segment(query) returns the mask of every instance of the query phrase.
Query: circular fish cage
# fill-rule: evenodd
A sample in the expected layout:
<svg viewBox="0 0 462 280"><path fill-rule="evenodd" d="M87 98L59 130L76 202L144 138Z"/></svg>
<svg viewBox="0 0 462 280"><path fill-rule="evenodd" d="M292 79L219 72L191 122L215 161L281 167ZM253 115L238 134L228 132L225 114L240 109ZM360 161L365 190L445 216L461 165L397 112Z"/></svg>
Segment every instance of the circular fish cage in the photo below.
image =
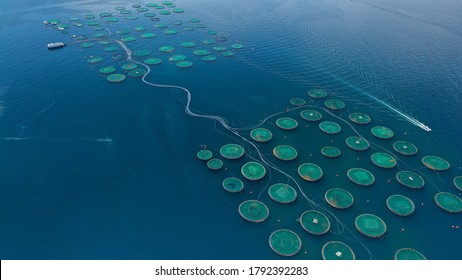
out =
<svg viewBox="0 0 462 280"><path fill-rule="evenodd" d="M326 146L321 149L321 154L326 157L331 158L336 158L340 156L341 155L341 151L338 148L330 146Z"/></svg>
<svg viewBox="0 0 462 280"><path fill-rule="evenodd" d="M298 154L296 149L291 146L287 145L279 145L274 148L273 151L274 156L281 160L289 161L294 159L297 158Z"/></svg>
<svg viewBox="0 0 462 280"><path fill-rule="evenodd" d="M371 155L371 160L376 166L387 169L394 168L397 164L397 160L391 155L386 153L378 152Z"/></svg>
<svg viewBox="0 0 462 280"><path fill-rule="evenodd" d="M341 101L336 99L332 99L325 101L325 103L324 103L326 107L332 110L340 110L344 108L345 108L345 104Z"/></svg>
<svg viewBox="0 0 462 280"><path fill-rule="evenodd" d="M462 199L455 195L450 193L444 192L440 192L435 195L434 199L437 205L444 210L451 213L461 213L462 211Z"/></svg>
<svg viewBox="0 0 462 280"><path fill-rule="evenodd" d="M382 126L376 126L371 129L371 133L376 137L380 139L390 139L394 137L394 132L390 129L386 127Z"/></svg>
<svg viewBox="0 0 462 280"><path fill-rule="evenodd" d="M371 121L371 119L367 114L355 112L350 114L349 117L351 121L357 124L366 125L364 124L369 124Z"/></svg>
<svg viewBox="0 0 462 280"><path fill-rule="evenodd" d="M99 43L101 46L105 46L113 44L111 43L113 42L106 40L100 40Z"/></svg>
<svg viewBox="0 0 462 280"><path fill-rule="evenodd" d="M239 179L234 177L230 177L223 180L222 185L225 190L231 193L236 193L240 192L244 189L244 185L242 181Z"/></svg>
<svg viewBox="0 0 462 280"><path fill-rule="evenodd" d="M169 59L170 61L175 62L183 61L187 59L187 57L185 55L178 54L171 56Z"/></svg>
<svg viewBox="0 0 462 280"><path fill-rule="evenodd" d="M308 91L308 95L313 98L316 99L321 99L327 97L327 93L323 90L319 89L312 89Z"/></svg>
<svg viewBox="0 0 462 280"><path fill-rule="evenodd" d="M236 44L231 44L231 48L236 49L241 49L245 46L243 44L239 43L234 43Z"/></svg>
<svg viewBox="0 0 462 280"><path fill-rule="evenodd" d="M164 52L169 53L173 52L176 49L172 46L166 45L165 46L161 46L159 49L160 52Z"/></svg>
<svg viewBox="0 0 462 280"><path fill-rule="evenodd" d="M144 60L144 63L148 65L157 65L163 62L162 61L160 58L148 58Z"/></svg>
<svg viewBox="0 0 462 280"><path fill-rule="evenodd" d="M283 117L276 120L276 125L280 128L284 130L292 130L298 127L298 122L295 120L291 118L287 117Z"/></svg>
<svg viewBox="0 0 462 280"><path fill-rule="evenodd" d="M266 174L266 170L264 166L261 164L257 162L248 162L242 166L241 170L241 174L247 179L253 181L259 180L263 178Z"/></svg>
<svg viewBox="0 0 462 280"><path fill-rule="evenodd" d="M156 36L156 34L154 33L145 33L140 36L143 38L148 39L155 38Z"/></svg>
<svg viewBox="0 0 462 280"><path fill-rule="evenodd" d="M330 205L335 208L342 209L346 209L352 206L354 202L354 198L352 194L346 190L345 189L337 188L333 188L326 191L325 195L325 199L328 203Z"/></svg>
<svg viewBox="0 0 462 280"><path fill-rule="evenodd" d="M230 51L225 51L221 53L224 57L230 57L234 55L234 53Z"/></svg>
<svg viewBox="0 0 462 280"><path fill-rule="evenodd" d="M218 170L222 168L223 166L223 162L219 159L215 159L213 158L207 161L207 167L212 170Z"/></svg>
<svg viewBox="0 0 462 280"><path fill-rule="evenodd" d="M320 180L323 176L323 172L321 168L317 165L313 163L305 163L301 165L300 165L298 169L298 173L300 177L307 181L314 182Z"/></svg>
<svg viewBox="0 0 462 280"><path fill-rule="evenodd" d="M183 41L185 42L181 42L180 45L182 47L187 48L191 48L196 47L196 43L195 43L191 41Z"/></svg>
<svg viewBox="0 0 462 280"><path fill-rule="evenodd" d="M378 238L382 236L386 233L387 229L387 227L384 221L379 217L375 215L371 214L360 214L355 220L355 225L358 231L364 235L371 238Z"/></svg>
<svg viewBox="0 0 462 280"><path fill-rule="evenodd" d="M193 66L193 62L186 60L182 60L184 61L180 61L175 64L178 68L188 68Z"/></svg>
<svg viewBox="0 0 462 280"><path fill-rule="evenodd" d="M143 32L147 30L148 29L142 26L138 26L134 28L134 30L139 32Z"/></svg>
<svg viewBox="0 0 462 280"><path fill-rule="evenodd" d="M330 121L324 121L319 124L319 128L324 132L328 134L337 134L341 132L341 127L337 123Z"/></svg>
<svg viewBox="0 0 462 280"><path fill-rule="evenodd" d="M126 78L127 77L123 74L112 74L108 75L106 79L108 79L106 80L112 83L116 83L124 81Z"/></svg>
<svg viewBox="0 0 462 280"><path fill-rule="evenodd" d="M250 133L250 137L254 140L258 142L267 142L271 140L273 136L271 132L271 131L265 128L255 128L257 129L253 129Z"/></svg>
<svg viewBox="0 0 462 280"><path fill-rule="evenodd" d="M350 180L354 183L361 186L368 186L372 185L375 181L375 178L373 174L369 171L365 169L361 168L352 168L348 170L347 175Z"/></svg>
<svg viewBox="0 0 462 280"><path fill-rule="evenodd" d="M422 163L428 168L432 170L439 171L444 171L450 169L450 165L449 162L442 158L437 156L426 156L422 158Z"/></svg>
<svg viewBox="0 0 462 280"><path fill-rule="evenodd" d="M216 56L210 55L206 55L208 56L202 56L201 58L202 60L207 62L211 62L216 60Z"/></svg>
<svg viewBox="0 0 462 280"><path fill-rule="evenodd" d="M207 40L203 40L202 43L205 45L210 45L216 42L214 40L206 39Z"/></svg>
<svg viewBox="0 0 462 280"><path fill-rule="evenodd" d="M306 101L304 99L298 98L293 98L291 99L290 100L290 104L294 106L302 106L306 104Z"/></svg>
<svg viewBox="0 0 462 280"><path fill-rule="evenodd" d="M351 136L347 138L346 137L345 143L346 141L347 146L354 150L359 151L363 151L367 150L370 146L368 142L368 141L363 138L356 136Z"/></svg>
<svg viewBox="0 0 462 280"><path fill-rule="evenodd" d="M270 247L276 254L287 257L294 256L300 251L302 246L302 242L299 236L294 232L290 230L286 229L280 229L275 231L270 235L269 239L269 243Z"/></svg>
<svg viewBox="0 0 462 280"><path fill-rule="evenodd" d="M300 116L304 119L308 121L314 122L318 121L322 119L322 114L319 112L315 110L305 110L301 112L300 111Z"/></svg>
<svg viewBox="0 0 462 280"><path fill-rule="evenodd" d="M269 214L269 210L267 206L262 202L257 200L248 200L241 203L238 208L239 213L241 217L248 221L257 223L265 221L268 218Z"/></svg>
<svg viewBox="0 0 462 280"><path fill-rule="evenodd" d="M126 54L122 54L123 53L119 54L115 54L111 57L115 60L121 60L126 59L127 55L126 57Z"/></svg>
<svg viewBox="0 0 462 280"><path fill-rule="evenodd" d="M122 65L122 69L128 71L135 69L139 66L138 65L134 63L127 63Z"/></svg>
<svg viewBox="0 0 462 280"><path fill-rule="evenodd" d="M210 150L204 149L203 149L197 152L197 158L204 161L208 161L208 160L212 159L213 155L213 154Z"/></svg>
<svg viewBox="0 0 462 280"><path fill-rule="evenodd" d="M164 34L169 35L173 35L178 33L179 32L175 29L165 29L164 32Z"/></svg>
<svg viewBox="0 0 462 280"><path fill-rule="evenodd" d="M227 48L223 46L216 46L212 48L214 49L213 50L217 51L218 52L222 52L227 50Z"/></svg>
<svg viewBox="0 0 462 280"><path fill-rule="evenodd" d="M303 213L300 217L300 223L304 230L311 234L316 235L322 235L326 233L330 230L330 222L326 215L318 211L314 210L308 210Z"/></svg>
<svg viewBox="0 0 462 280"><path fill-rule="evenodd" d="M408 156L417 154L418 150L416 146L413 144L409 142L405 141L396 141L393 145L393 149L397 152L403 155Z"/></svg>
<svg viewBox="0 0 462 280"><path fill-rule="evenodd" d="M210 54L210 52L208 50L204 49L198 49L194 51L194 54L198 56L205 56Z"/></svg>
<svg viewBox="0 0 462 280"><path fill-rule="evenodd" d="M424 187L425 183L424 179L419 175L411 171L399 171L396 175L396 180L397 178L398 182L407 187L413 189L420 189Z"/></svg>
<svg viewBox="0 0 462 280"><path fill-rule="evenodd" d="M403 195L393 195L389 197L388 197L386 201L387 206L390 211L399 216L408 216L412 214L415 210L415 205L413 201L409 198Z"/></svg>
<svg viewBox="0 0 462 280"><path fill-rule="evenodd" d="M454 186L459 190L462 191L462 176L458 176L454 178L453 181Z"/></svg>
<svg viewBox="0 0 462 280"><path fill-rule="evenodd" d="M426 260L426 257L421 253L414 249L410 248L402 248L398 250L397 250L394 256L394 259L397 260Z"/></svg>
<svg viewBox="0 0 462 280"><path fill-rule="evenodd" d="M295 201L297 197L297 193L295 189L289 185L288 184L280 183L276 183L269 188L268 191L270 198L279 203L283 204L287 204L291 203Z"/></svg>
<svg viewBox="0 0 462 280"><path fill-rule="evenodd" d="M151 51L147 50L137 50L133 52L133 55L139 57L145 57L151 55Z"/></svg>
<svg viewBox="0 0 462 280"><path fill-rule="evenodd" d="M102 61L103 59L102 57L98 56L91 56L87 61L92 64L94 64Z"/></svg>
<svg viewBox="0 0 462 280"><path fill-rule="evenodd" d="M154 27L164 29L162 28L167 28L168 26L168 24L166 23L158 23L154 25Z"/></svg>
<svg viewBox="0 0 462 280"><path fill-rule="evenodd" d="M229 159L236 159L240 158L244 155L244 151L243 147L237 144L226 144L220 149L220 153L224 158Z"/></svg>
<svg viewBox="0 0 462 280"><path fill-rule="evenodd" d="M349 246L344 243L337 241L330 241L325 244L322 248L322 256L324 260L355 260L355 255L353 251Z"/></svg>

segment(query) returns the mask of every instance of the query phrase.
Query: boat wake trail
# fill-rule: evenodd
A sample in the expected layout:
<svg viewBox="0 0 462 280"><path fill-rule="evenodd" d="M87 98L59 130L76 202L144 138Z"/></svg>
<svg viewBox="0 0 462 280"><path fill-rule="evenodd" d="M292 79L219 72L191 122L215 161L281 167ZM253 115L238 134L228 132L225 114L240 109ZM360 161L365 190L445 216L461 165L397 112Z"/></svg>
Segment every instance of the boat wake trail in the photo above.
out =
<svg viewBox="0 0 462 280"><path fill-rule="evenodd" d="M348 85L356 90L361 93L365 95L384 106L385 107L401 117L412 124L426 131L432 131L432 129L428 126L416 119L406 114L395 108L386 102L372 95L367 93L351 84L347 83Z"/></svg>

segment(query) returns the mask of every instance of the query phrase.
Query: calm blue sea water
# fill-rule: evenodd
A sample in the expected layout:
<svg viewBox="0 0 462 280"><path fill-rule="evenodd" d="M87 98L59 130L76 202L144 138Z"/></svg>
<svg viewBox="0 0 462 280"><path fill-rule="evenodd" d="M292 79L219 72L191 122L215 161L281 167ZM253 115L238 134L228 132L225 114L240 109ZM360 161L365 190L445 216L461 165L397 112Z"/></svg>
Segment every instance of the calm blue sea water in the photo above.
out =
<svg viewBox="0 0 462 280"><path fill-rule="evenodd" d="M38 5L33 1L3 1L0 5L1 62L0 99L0 259L281 259L268 247L268 236L275 230L285 227L294 231L302 238L303 248L293 259L320 259L322 245L331 240L343 241L353 249L358 259L392 259L396 249L414 247L430 259L462 259L462 220L460 214L450 214L437 207L432 197L440 190L462 196L452 183L453 178L462 174L461 125L462 58L460 51L462 44L462 3L455 1L304 1L244 1L180 0L174 1L185 13L159 17L179 32L168 36L130 5L150 2L98 1L51 1ZM54 41L73 42L72 35L99 33L90 27L76 27L67 19L78 16L85 23L84 15L111 11L118 16L115 6L125 6L138 20L102 24L113 32L112 38L122 38L115 31L143 26L158 36L144 40L137 31L130 32L138 41L126 44L133 50L147 49L164 61L153 68L148 81L184 86L192 92L192 111L221 116L233 126L252 126L268 115L287 110L290 98L299 97L308 101L307 90L319 87L345 103L347 108L335 114L348 120L349 113L357 111L369 114L373 121L369 126L354 126L371 142L392 152L394 139L410 141L419 148L419 155L402 158L393 170L380 169L371 163L369 156L377 150L354 152L344 144L345 138L355 134L347 125L326 114L323 119L339 122L343 132L332 136L320 131L317 124L303 121L297 111L281 114L298 119L300 127L287 133L275 126L276 117L263 124L275 134L271 142L259 145L261 153L277 166L295 177L308 197L331 212L332 228L328 234L316 237L304 232L297 220L302 212L312 208L301 196L291 205L279 205L267 196L267 187L278 182L292 183L272 169L261 182L245 181L244 193L230 195L221 188L223 178L234 176L241 178L240 167L257 153L246 144L247 156L236 161L224 160L225 169L213 173L195 156L204 144L219 158L219 148L226 143L244 143L219 125L207 119L192 118L184 113L185 96L183 91L151 87L132 77L119 84L108 83L98 71L101 66L112 65L121 73L124 62L112 59L113 53L105 52L98 44L86 50L77 44L55 51L48 51L45 44ZM387 223L388 231L385 237L375 240L362 236L354 227L354 219L361 213L375 213ZM249 224L237 212L238 205L246 199L259 199L269 206L270 216L263 224ZM341 211L328 206L323 199L325 190L342 186L355 196L353 208ZM410 217L397 217L386 208L385 199L392 194L404 194L416 203L416 212ZM229 58L222 56L201 41L224 35L228 40L222 44L242 43L246 46ZM412 170L424 176L427 185L421 190L406 189L395 180L398 170ZM374 173L377 182L371 187L359 187L349 181L345 173L351 167L363 167ZM324 171L324 177L316 183L304 182L297 174L297 167L304 162L316 162ZM156 51L161 45L176 46L175 54L185 54L195 65L189 69L179 69L168 61L169 55ZM451 170L438 173L427 170L419 160L426 155L439 155L451 163ZM300 155L294 162L281 162L272 156L272 149L279 144L293 145ZM370 127L382 124L395 130L393 140L377 140L370 134ZM56 17L71 25L68 35L48 28L41 21ZM421 121L433 129L427 132L410 123L377 100ZM326 159L320 153L320 148L333 144L343 152L339 159ZM212 63L206 63L192 53L197 48L208 48L218 59ZM103 62L91 66L86 60L93 55L103 56ZM194 41L199 45L193 49L180 48L181 41ZM188 21L192 17L199 18L206 28L198 28ZM173 20L182 20L183 25L174 26ZM206 35L209 30L217 31L217 35ZM314 101L314 105L323 106L323 101ZM248 138L248 129L241 133Z"/></svg>

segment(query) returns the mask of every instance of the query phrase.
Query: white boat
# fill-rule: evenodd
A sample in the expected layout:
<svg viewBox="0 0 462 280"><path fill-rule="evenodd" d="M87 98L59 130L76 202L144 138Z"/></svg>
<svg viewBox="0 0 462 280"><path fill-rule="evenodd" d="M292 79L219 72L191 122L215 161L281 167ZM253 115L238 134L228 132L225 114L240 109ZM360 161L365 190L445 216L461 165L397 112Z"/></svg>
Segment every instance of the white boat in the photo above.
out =
<svg viewBox="0 0 462 280"><path fill-rule="evenodd" d="M66 46L67 45L61 42L55 42L47 44L48 49L54 49L61 48Z"/></svg>

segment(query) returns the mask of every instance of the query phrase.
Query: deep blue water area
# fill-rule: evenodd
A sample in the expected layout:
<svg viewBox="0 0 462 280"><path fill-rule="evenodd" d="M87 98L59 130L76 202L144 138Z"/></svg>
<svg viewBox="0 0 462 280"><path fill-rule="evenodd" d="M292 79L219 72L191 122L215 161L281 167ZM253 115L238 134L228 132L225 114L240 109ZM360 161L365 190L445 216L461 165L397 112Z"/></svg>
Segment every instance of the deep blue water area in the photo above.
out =
<svg viewBox="0 0 462 280"><path fill-rule="evenodd" d="M34 1L3 1L0 5L0 252L0 259L284 259L269 249L268 238L273 231L283 228L292 230L300 236L303 246L294 259L321 259L321 249L326 242L336 240L349 244L358 259L392 259L399 248L412 247L431 259L462 259L462 214L448 213L437 206L433 198L437 192L449 192L462 199L462 192L453 185L452 178L462 175L462 112L462 30L462 3L455 1L370 0L358 1L329 0L253 1L178 0L173 3L185 12L159 16L159 10L150 8L161 20L154 22L135 9L132 4L144 6L152 1L127 2L123 1L47 1L39 5ZM125 54L115 41L116 52L107 52L95 41L95 46L85 49L71 36L85 34L92 40L95 33L111 31L105 40L122 39L116 30L129 29L137 41L125 43L132 51L148 49L163 62L152 66L146 81L158 84L176 85L187 88L192 94L191 110L197 113L222 117L250 142L249 131L266 117L281 112L260 125L272 131L273 139L267 143L257 143L260 153L278 168L293 176L312 204L298 192L297 201L287 205L276 203L267 194L268 187L279 182L295 186L286 176L269 167L263 180L252 182L241 176L241 165L258 157L257 150L211 119L191 117L185 113L186 97L184 90L149 86L120 68L128 61L112 59L113 54ZM323 89L332 97L345 103L345 108L330 115L320 109L324 119L337 122L342 128L341 134L329 135L320 130L317 123L304 121L299 114L302 109L289 111L291 97L303 98L312 106L324 107L324 100L311 99L306 93L313 88ZM321 236L311 235L303 230L297 219L314 206L327 210L331 223L331 232ZM372 240L358 232L353 222L361 213L373 213L387 223L387 235ZM256 198L268 206L271 215L262 223L249 223L237 211L240 202ZM324 201L324 192L333 187L345 188L355 197L354 206L345 210L334 209ZM410 217L398 217L387 208L385 201L391 194L402 194L414 200L416 210ZM406 188L397 182L394 175L401 170L412 170L425 178L425 187L419 191ZM345 174L352 167L366 168L375 175L376 181L371 187L361 187L351 182ZM297 173L297 167L306 162L317 163L324 171L324 177L315 183L304 181ZM370 156L380 150L398 155L398 165L389 171L371 164ZM224 162L223 170L211 171L195 154L205 146ZM368 151L358 152L347 147L344 139L355 134L347 122L373 145ZM238 160L226 160L219 155L220 148L226 143L238 143L246 149L246 155ZM428 170L420 161L426 155L440 156L451 164L450 170L439 172ZM272 156L273 147L282 144L291 145L298 150L298 158L287 163ZM397 154L391 146L397 139L412 142L420 149L417 155L405 157ZM103 66L113 66L128 77L122 83L109 83L99 69ZM244 192L229 194L221 186L226 177L237 177L244 181ZM390 140L376 139L369 130L376 125L390 127L396 135ZM285 132L275 125L281 116L297 119L299 128ZM348 117L351 112L364 112L373 119L369 125L352 124ZM195 64L191 68L181 69L168 59L173 54L182 54ZM228 47L236 42L245 45L228 58L211 48L218 45ZM319 151L326 145L338 146L343 155L334 159L323 157ZM70 26L66 35L42 21L54 18ZM192 52L205 48L218 58L207 63ZM56 40L71 44L62 49L49 51L45 45ZM84 17L92 14L105 30L95 31ZM141 38L136 26L143 26L157 35L151 39ZM116 6L123 6L139 18L128 20L116 10ZM174 35L166 35L155 23L165 23L179 32ZM97 15L109 11L120 20L111 24ZM202 40L226 36L226 42L203 45ZM172 45L176 50L170 54L157 51L162 45ZM429 133L411 122L409 118L419 121L433 129ZM86 61L92 56L101 56L103 61L94 65ZM184 49L179 43L192 40L198 46ZM75 27L70 17L79 17L84 27ZM189 18L198 18L205 28L190 22ZM133 57L141 62L148 57Z"/></svg>

